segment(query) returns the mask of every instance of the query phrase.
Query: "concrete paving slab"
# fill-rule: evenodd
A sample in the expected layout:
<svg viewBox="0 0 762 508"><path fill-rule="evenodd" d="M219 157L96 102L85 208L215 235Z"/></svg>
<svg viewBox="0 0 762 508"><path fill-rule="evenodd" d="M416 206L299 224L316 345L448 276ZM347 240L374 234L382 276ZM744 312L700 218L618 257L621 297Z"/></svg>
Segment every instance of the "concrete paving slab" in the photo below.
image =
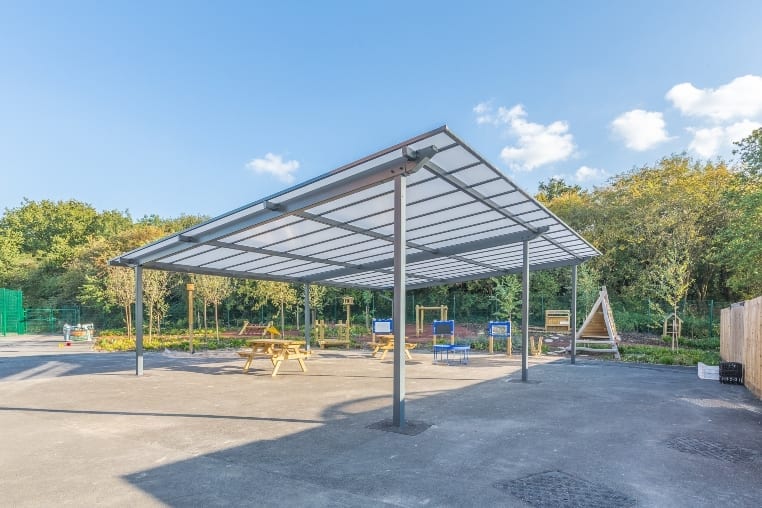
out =
<svg viewBox="0 0 762 508"><path fill-rule="evenodd" d="M416 350L407 365L407 417L430 426L416 435L387 432L372 427L391 417L393 363L370 358L368 351L319 350L308 360L305 374L291 361L272 379L268 360L256 360L248 375L241 372L243 361L233 352L191 355L150 353L145 356L145 376L134 376L134 353L96 353L86 349L58 351L57 339L0 339L0 492L5 506L230 506L557 506L759 506L762 488L762 404L743 387L698 379L695 368L644 366L601 361L582 361L573 366L563 359L530 358L529 383L520 383L520 358L473 353L468 365L433 365L433 354Z"/></svg>

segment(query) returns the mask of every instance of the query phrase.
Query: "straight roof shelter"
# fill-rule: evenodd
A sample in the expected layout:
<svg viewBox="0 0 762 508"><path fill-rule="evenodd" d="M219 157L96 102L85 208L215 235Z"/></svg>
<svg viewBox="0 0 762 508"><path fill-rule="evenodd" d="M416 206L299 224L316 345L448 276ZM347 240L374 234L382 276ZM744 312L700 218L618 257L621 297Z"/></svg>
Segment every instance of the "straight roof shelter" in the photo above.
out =
<svg viewBox="0 0 762 508"><path fill-rule="evenodd" d="M405 290L498 276L513 273L524 274L523 311L522 379L527 379L528 271L577 265L601 253L445 127L443 126L283 191L112 259L111 265L135 268L137 301L142 302L142 268L274 281L374 289L393 289L395 350L394 361L394 425L404 427L404 380ZM136 374L142 374L142 311L136 308Z"/></svg>

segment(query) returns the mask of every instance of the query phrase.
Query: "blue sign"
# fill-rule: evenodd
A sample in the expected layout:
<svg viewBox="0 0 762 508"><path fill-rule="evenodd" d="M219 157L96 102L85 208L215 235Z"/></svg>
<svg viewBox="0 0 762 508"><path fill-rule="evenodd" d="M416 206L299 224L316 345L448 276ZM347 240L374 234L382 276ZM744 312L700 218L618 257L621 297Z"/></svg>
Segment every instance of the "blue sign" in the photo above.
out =
<svg viewBox="0 0 762 508"><path fill-rule="evenodd" d="M433 335L454 335L454 326L455 328L454 320L440 321L435 320L433 323Z"/></svg>
<svg viewBox="0 0 762 508"><path fill-rule="evenodd" d="M393 329L393 319L373 319L372 324L372 332L375 334L388 334L392 333Z"/></svg>
<svg viewBox="0 0 762 508"><path fill-rule="evenodd" d="M507 337L511 336L511 321L499 322L494 322L490 321L488 325L488 335L495 337Z"/></svg>

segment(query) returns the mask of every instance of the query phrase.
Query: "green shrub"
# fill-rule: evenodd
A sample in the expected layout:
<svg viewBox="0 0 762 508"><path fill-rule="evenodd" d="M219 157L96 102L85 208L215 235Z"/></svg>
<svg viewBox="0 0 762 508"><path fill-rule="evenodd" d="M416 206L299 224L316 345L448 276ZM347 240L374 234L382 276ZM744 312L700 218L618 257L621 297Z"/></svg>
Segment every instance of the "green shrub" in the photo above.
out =
<svg viewBox="0 0 762 508"><path fill-rule="evenodd" d="M670 365L682 365L691 366L695 365L699 362L716 366L719 362L719 349L697 349L686 347L682 347L677 351L672 351L668 347L644 345L620 345L619 350L621 355L622 361Z"/></svg>

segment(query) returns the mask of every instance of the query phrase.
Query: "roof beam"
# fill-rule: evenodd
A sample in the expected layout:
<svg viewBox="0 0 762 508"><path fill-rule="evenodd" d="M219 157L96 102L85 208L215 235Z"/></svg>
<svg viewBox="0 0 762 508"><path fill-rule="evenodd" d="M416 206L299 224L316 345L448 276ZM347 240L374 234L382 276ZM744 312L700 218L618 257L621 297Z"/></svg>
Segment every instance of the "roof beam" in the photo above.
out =
<svg viewBox="0 0 762 508"><path fill-rule="evenodd" d="M569 266L577 265L592 258L587 257L580 259L557 261L539 264L535 265L531 265L530 271L537 271ZM506 270L502 270L488 273L479 274L477 278L482 279L520 273L522 270L522 266L516 266L518 267ZM475 280L474 275L448 279L446 283L451 284ZM408 285L408 290L419 289L435 286L439 284L431 283L425 283L421 284L416 284Z"/></svg>
<svg viewBox="0 0 762 508"><path fill-rule="evenodd" d="M473 189L462 181L432 162L427 162L426 167L428 170L433 172L449 183L467 194L480 201L495 211L514 221L532 231L537 231L537 228L522 220L516 215L510 213L479 192ZM581 259L578 255L558 242L550 238L544 238L548 241L563 250L576 259Z"/></svg>
<svg viewBox="0 0 762 508"><path fill-rule="evenodd" d="M299 278L288 277L250 272L232 272L229 270L180 265L169 263L153 262L143 267L145 268L180 273L187 273L218 276L254 280L263 280L292 283L303 283L307 281ZM347 288L375 289L386 289L371 285L338 283L330 283L325 285ZM432 285L437 285L440 283L432 283Z"/></svg>
<svg viewBox="0 0 762 508"><path fill-rule="evenodd" d="M459 255L470 252L533 239L546 231L548 227L541 227L538 232L520 232L508 234L437 249L429 249L425 251L408 255L407 260L408 264L439 258L451 258L477 265L490 268L495 267L472 260L460 258ZM310 281L324 280L374 270L393 267L393 259L387 259L362 265L357 269L340 269L333 272L325 272L314 278L310 278Z"/></svg>
<svg viewBox="0 0 762 508"><path fill-rule="evenodd" d="M236 233L240 231L330 201L391 180L400 174L410 175L416 172L429 160L428 155L436 152L436 147L432 146L415 151L404 146L400 157L346 177L336 182L330 183L282 201L278 201L276 196L251 205L263 203L263 207L241 217L226 221L225 217L219 218L217 226L213 222L203 224L204 228L202 232L194 235L194 229L202 227L192 228L151 245L133 251L122 257L112 259L109 264L126 266L128 258L132 264L146 264L178 253L190 248L195 244L203 243Z"/></svg>
<svg viewBox="0 0 762 508"><path fill-rule="evenodd" d="M539 229L522 220L515 215L509 212L483 194L475 190L458 178L452 175L439 166L431 162L427 162L426 168L450 184L476 200L482 203L487 207L533 232L538 233Z"/></svg>

